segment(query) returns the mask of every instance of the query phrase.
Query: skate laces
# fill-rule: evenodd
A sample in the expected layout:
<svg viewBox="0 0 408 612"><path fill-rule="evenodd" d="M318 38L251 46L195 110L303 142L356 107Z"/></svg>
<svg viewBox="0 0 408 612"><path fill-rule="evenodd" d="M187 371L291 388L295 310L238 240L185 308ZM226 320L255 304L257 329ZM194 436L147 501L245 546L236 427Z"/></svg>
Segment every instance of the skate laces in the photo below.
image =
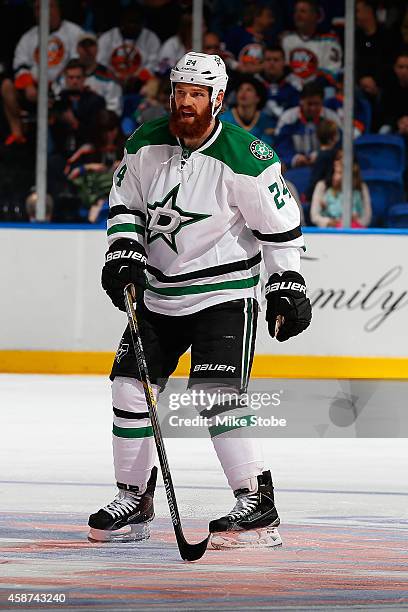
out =
<svg viewBox="0 0 408 612"><path fill-rule="evenodd" d="M133 493L129 494L129 492L120 490L114 500L102 508L102 509L108 513L114 518L122 517L131 512L137 509L142 495L141 493Z"/></svg>
<svg viewBox="0 0 408 612"><path fill-rule="evenodd" d="M233 509L229 512L227 516L232 519L235 520L243 518L249 514L255 509L258 504L258 494L256 491L255 493L242 495L238 497L235 505Z"/></svg>

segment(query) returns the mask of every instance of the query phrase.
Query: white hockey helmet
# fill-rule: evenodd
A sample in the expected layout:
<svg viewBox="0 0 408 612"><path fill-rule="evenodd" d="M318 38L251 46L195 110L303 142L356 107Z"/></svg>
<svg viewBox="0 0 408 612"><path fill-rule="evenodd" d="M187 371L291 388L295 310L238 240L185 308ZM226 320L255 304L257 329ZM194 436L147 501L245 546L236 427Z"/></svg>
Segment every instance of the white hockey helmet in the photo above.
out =
<svg viewBox="0 0 408 612"><path fill-rule="evenodd" d="M228 78L224 61L217 55L211 55L202 53L190 52L182 57L171 71L170 77L171 85L171 98L174 98L174 88L176 83L183 83L197 85L207 86L211 88L212 117L215 117L220 110L222 105L215 109L216 99L220 91L225 92Z"/></svg>

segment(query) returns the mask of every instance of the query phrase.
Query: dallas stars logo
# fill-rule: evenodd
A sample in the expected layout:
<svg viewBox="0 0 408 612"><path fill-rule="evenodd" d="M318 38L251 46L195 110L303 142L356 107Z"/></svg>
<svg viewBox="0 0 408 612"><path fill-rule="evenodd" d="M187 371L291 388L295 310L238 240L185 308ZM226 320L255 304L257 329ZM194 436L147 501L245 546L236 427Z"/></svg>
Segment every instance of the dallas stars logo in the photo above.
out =
<svg viewBox="0 0 408 612"><path fill-rule="evenodd" d="M261 140L254 140L250 145L250 150L253 155L257 158L261 160L267 160L273 158L274 152L272 148Z"/></svg>
<svg viewBox="0 0 408 612"><path fill-rule="evenodd" d="M185 211L176 205L176 201L180 185L176 186L166 195L162 201L157 201L152 204L147 203L147 213L148 217L147 230L147 240L148 244L160 238L176 253L178 253L176 241L177 234L186 226L205 219L211 216L207 214L193 213Z"/></svg>

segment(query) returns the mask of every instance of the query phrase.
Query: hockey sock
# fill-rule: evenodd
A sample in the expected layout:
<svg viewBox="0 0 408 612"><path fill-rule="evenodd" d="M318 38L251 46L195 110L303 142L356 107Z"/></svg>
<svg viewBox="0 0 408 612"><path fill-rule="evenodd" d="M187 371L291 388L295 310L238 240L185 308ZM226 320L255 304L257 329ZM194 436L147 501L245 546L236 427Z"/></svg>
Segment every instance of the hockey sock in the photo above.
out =
<svg viewBox="0 0 408 612"><path fill-rule="evenodd" d="M206 398L216 398L217 402L208 411L208 406L203 405L199 406L200 414L211 418L214 424L209 429L214 447L229 484L233 491L243 488L253 491L257 491L257 476L262 474L264 466L263 454L259 442L254 440L249 437L248 425L240 426L235 425L234 418L249 422L249 415L248 406L240 401L242 398L234 387L218 387L213 384L202 383L192 387L197 391L203 390Z"/></svg>
<svg viewBox="0 0 408 612"><path fill-rule="evenodd" d="M113 420L113 451L115 475L117 482L138 486L140 491L144 491L155 460L156 452L151 423L148 413L142 384L137 379L122 377L115 377L112 386ZM158 386L153 386L156 398L158 394Z"/></svg>
<svg viewBox="0 0 408 612"><path fill-rule="evenodd" d="M250 491L257 491L257 476L262 474L264 466L263 454L260 448L259 442L242 435L248 435L248 431L243 432L241 427L232 431L224 432L211 438L219 460L232 490L246 488Z"/></svg>

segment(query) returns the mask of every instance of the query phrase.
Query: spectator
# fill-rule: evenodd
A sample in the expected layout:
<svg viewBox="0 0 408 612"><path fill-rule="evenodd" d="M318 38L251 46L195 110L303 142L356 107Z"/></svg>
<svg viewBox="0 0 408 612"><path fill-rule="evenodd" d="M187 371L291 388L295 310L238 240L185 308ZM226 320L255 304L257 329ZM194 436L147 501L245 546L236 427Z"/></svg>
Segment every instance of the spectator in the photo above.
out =
<svg viewBox="0 0 408 612"><path fill-rule="evenodd" d="M166 77L162 77L164 78L152 80L143 88L144 98L137 108L134 114L135 123L133 129L146 122L160 117L165 116L169 113L169 101L171 93L171 85L169 79Z"/></svg>
<svg viewBox="0 0 408 612"><path fill-rule="evenodd" d="M401 23L400 31L403 45L408 45L408 6L405 10L404 16L403 17Z"/></svg>
<svg viewBox="0 0 408 612"><path fill-rule="evenodd" d="M109 68L122 86L125 93L138 92L143 83L152 78L157 66L158 55L160 48L160 40L153 32L143 27L143 14L140 6L136 5L121 12L119 27L115 27L102 34L99 40L98 62Z"/></svg>
<svg viewBox="0 0 408 612"><path fill-rule="evenodd" d="M111 188L113 174L123 155L124 137L121 131L119 118L113 111L103 110L98 113L88 142L77 150L67 161L65 172L68 178L73 184L75 189L81 200L82 205L88 210L88 221L92 223L96 222L103 205L109 194Z"/></svg>
<svg viewBox="0 0 408 612"><path fill-rule="evenodd" d="M192 49L192 15L189 13L185 13L181 19L178 33L165 41L160 50L159 55L159 63L158 70L161 75L167 75L181 57L186 53Z"/></svg>
<svg viewBox="0 0 408 612"><path fill-rule="evenodd" d="M9 126L10 132L5 141L5 145L7 146L15 144L23 144L27 142L27 140L24 134L23 125L21 117L21 112L17 90L11 78L4 77L1 81L0 89L4 112L7 122Z"/></svg>
<svg viewBox="0 0 408 612"><path fill-rule="evenodd" d="M392 72L388 78L383 91L382 102L382 132L389 131L398 132L408 139L408 48L400 52L396 58Z"/></svg>
<svg viewBox="0 0 408 612"><path fill-rule="evenodd" d="M299 98L300 92L294 84L291 71L285 64L285 56L282 48L278 46L273 47L269 47L265 50L264 57L263 71L259 74L267 90L267 100L264 111L273 121L275 126L284 111L299 104ZM297 78L295 81L298 84Z"/></svg>
<svg viewBox="0 0 408 612"><path fill-rule="evenodd" d="M244 4L243 0L214 0L213 5L213 13L210 25L211 30L215 32L222 38L225 32L230 28L232 24L237 24L242 21L244 14Z"/></svg>
<svg viewBox="0 0 408 612"><path fill-rule="evenodd" d="M13 82L14 78L12 67L13 58L16 46L22 35L32 26L34 19L32 7L26 3L2 2L0 5L0 100L3 104L4 113L6 122L2 121L3 118L0 112L0 138L7 137L6 144L23 144L26 140L20 115L20 106L18 100L18 96Z"/></svg>
<svg viewBox="0 0 408 612"><path fill-rule="evenodd" d="M336 113L323 107L323 90L318 83L311 82L305 85L300 95L300 102L299 106L289 109L282 114L276 128L275 141L275 146L280 157L287 167L293 167L310 166L316 159L319 147L317 135L317 127L325 119L333 121L340 128L340 122Z"/></svg>
<svg viewBox="0 0 408 612"><path fill-rule="evenodd" d="M323 179L329 174L334 162L340 137L339 130L337 124L329 120L323 120L317 127L316 133L319 144L319 150L315 161L313 165L308 188L306 190L305 194L307 202L310 202L316 185L319 181Z"/></svg>
<svg viewBox="0 0 408 612"><path fill-rule="evenodd" d="M84 67L78 60L72 59L66 66L64 73L66 89L62 90L52 112L53 118L53 125L52 134L56 149L61 155L71 154L82 144L87 141L89 131L97 112L105 107L105 99L86 87L85 82L86 76Z"/></svg>
<svg viewBox="0 0 408 612"><path fill-rule="evenodd" d="M79 39L77 48L80 63L84 66L86 75L85 85L90 89L105 99L106 109L114 111L119 117L122 113L122 90L120 85L116 82L112 73L103 65L96 61L98 46L96 35L89 33L84 33ZM53 91L55 95L59 94L61 90L65 88L65 79L63 74L54 84Z"/></svg>
<svg viewBox="0 0 408 612"><path fill-rule="evenodd" d="M79 26L71 22L62 19L59 5L57 0L50 0L50 33L48 41L48 79L51 84L64 69L69 60L77 56L77 44L79 37L83 32ZM23 35L16 47L13 64L15 75L15 85L21 94L23 104L27 103L31 106L37 103L38 62L39 58L38 47L38 26L34 26ZM39 14L39 0L35 1L35 16L38 22Z"/></svg>
<svg viewBox="0 0 408 612"><path fill-rule="evenodd" d="M379 25L376 16L375 5L373 0L357 0L356 7L356 45L355 49L356 65L356 80L363 92L373 101L378 95L382 84L387 73L391 68L390 63L393 52L393 47L388 34L384 26Z"/></svg>
<svg viewBox="0 0 408 612"><path fill-rule="evenodd" d="M247 76L242 78L236 94L236 106L230 110L226 111L221 117L222 121L226 121L239 126L246 130L258 138L268 143L272 143L273 127L273 123L262 110L266 100L266 92L261 82L253 77Z"/></svg>
<svg viewBox="0 0 408 612"><path fill-rule="evenodd" d="M310 214L312 222L319 227L341 227L343 210L342 177L343 170L342 155L339 151L333 165L333 169L326 179L317 183L313 194ZM366 227L370 224L372 213L370 196L368 188L366 184L362 182L360 171L358 164L354 162L353 167L352 223L352 228L361 228Z"/></svg>
<svg viewBox="0 0 408 612"><path fill-rule="evenodd" d="M230 52L224 48L225 46L221 41L220 37L216 33L212 32L206 32L203 36L203 53L214 55L214 54L218 55L222 58L226 65L229 72L233 71L237 68L238 64L231 52Z"/></svg>
<svg viewBox="0 0 408 612"><path fill-rule="evenodd" d="M331 33L318 34L319 6L315 0L297 0L295 4L294 17L295 30L282 34L281 43L285 53L286 61L292 69L293 74L297 76L303 84L319 77L324 85L334 87L342 66L342 50L336 35Z"/></svg>
<svg viewBox="0 0 408 612"><path fill-rule="evenodd" d="M10 127L10 132L5 144L23 144L26 140L21 119L22 111L26 114L35 112L37 100L38 64L39 58L38 47L39 30L37 24L22 35L16 47L13 60L14 80L14 85L7 79L3 81L1 91L4 102L5 113ZM52 84L70 59L76 55L76 47L77 41L82 32L79 26L69 21L62 19L59 5L57 0L50 0L50 34L48 38L48 81ZM34 8L36 22L39 18L39 0L36 0Z"/></svg>
<svg viewBox="0 0 408 612"><path fill-rule="evenodd" d="M273 43L267 36L267 34L274 22L274 16L271 9L266 6L253 4L249 4L246 9L244 14L243 25L236 26L228 32L225 39L226 47L234 56L238 62L236 70L243 73L255 73L263 70L263 57L265 45Z"/></svg>
<svg viewBox="0 0 408 612"><path fill-rule="evenodd" d="M161 42L163 42L177 33L181 16L181 8L180 3L176 0L144 0L143 3L146 27L155 33L159 38Z"/></svg>
<svg viewBox="0 0 408 612"><path fill-rule="evenodd" d="M354 94L354 117L353 121L354 129L354 137L356 138L365 132L370 131L371 125L371 113L369 103L364 95L358 89ZM340 78L337 89L337 93L333 96L325 99L324 106L337 114L340 122L343 123L344 119L344 103L343 78Z"/></svg>

